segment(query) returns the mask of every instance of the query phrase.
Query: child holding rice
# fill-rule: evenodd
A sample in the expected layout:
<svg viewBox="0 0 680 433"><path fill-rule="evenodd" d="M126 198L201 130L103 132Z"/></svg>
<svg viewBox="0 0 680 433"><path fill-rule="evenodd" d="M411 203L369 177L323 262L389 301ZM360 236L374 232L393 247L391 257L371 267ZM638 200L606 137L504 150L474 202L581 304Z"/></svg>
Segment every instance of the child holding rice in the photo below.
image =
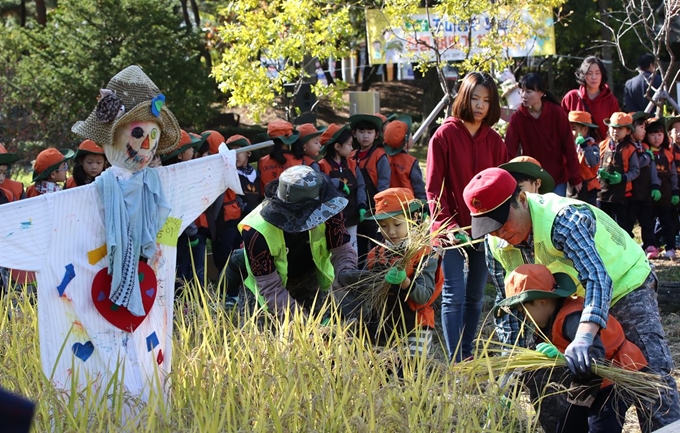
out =
<svg viewBox="0 0 680 433"><path fill-rule="evenodd" d="M416 232L422 210L426 203L416 199L409 188L389 188L375 195L375 208L367 218L371 218L379 225L384 241L369 252L365 269L360 278L355 278L362 287L358 289L357 299L364 302L364 310L371 310L366 325L373 343L384 346L390 339L397 337L407 337L411 357L424 353L429 354L435 323L432 305L442 292L443 280L439 257L434 253L429 245L429 230L425 230L420 237ZM341 280L352 277L345 275Z"/></svg>
<svg viewBox="0 0 680 433"><path fill-rule="evenodd" d="M511 308L521 311L540 329L540 335L546 339L535 348L551 358L562 357L566 347L575 339L585 299L576 295L577 289L573 279L567 273L552 273L547 267L537 264L526 264L518 267L510 273L505 283L506 299L498 303L494 311L503 316ZM630 399L618 398L612 385L591 374L581 375L574 364L584 361L565 356L565 360L572 374L572 385L567 398L570 405L562 415L556 431L573 432L621 432L627 410L631 403ZM595 337L586 363L590 366L592 360L607 360L622 368L635 371L645 368L647 361L638 347L627 339L620 323L609 314L607 324ZM541 411L551 412L557 408L545 407L545 401ZM548 393L555 392L546 387Z"/></svg>

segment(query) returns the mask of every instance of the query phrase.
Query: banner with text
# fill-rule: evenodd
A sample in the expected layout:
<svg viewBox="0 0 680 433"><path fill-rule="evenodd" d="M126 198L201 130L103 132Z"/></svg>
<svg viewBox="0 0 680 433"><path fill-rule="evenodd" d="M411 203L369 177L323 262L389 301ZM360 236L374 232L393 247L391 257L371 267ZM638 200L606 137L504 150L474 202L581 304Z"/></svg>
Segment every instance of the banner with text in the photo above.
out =
<svg viewBox="0 0 680 433"><path fill-rule="evenodd" d="M391 27L382 11L377 9L366 9L366 19L369 57L372 64L416 62L422 59L434 59L434 50L430 48L435 44L432 32L436 30L438 35L437 44L444 61L460 61L465 59L464 47L472 46L471 53L482 52L478 45L486 36L491 28L491 16L483 15L473 19L471 23L442 20L436 15L430 14L429 21L426 8L421 8L411 18L415 24L406 31L398 27ZM538 21L525 12L522 17L525 21L541 23L541 34L530 38L521 46L509 48L506 52L511 57L555 55L555 40L552 14L547 12ZM426 44L417 43L418 39ZM502 25L499 31L505 31Z"/></svg>

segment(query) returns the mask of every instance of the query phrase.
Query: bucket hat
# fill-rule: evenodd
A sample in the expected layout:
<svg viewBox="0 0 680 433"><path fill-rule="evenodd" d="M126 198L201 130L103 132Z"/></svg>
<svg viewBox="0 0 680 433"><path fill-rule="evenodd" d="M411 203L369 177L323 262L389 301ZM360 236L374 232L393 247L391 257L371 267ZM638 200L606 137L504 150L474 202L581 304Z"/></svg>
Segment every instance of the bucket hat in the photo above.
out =
<svg viewBox="0 0 680 433"><path fill-rule="evenodd" d="M74 158L76 158L90 154L106 156L104 150L92 140L87 139L81 142L75 154Z"/></svg>
<svg viewBox="0 0 680 433"><path fill-rule="evenodd" d="M267 129L266 136L270 139L278 139L285 144L289 145L297 141L300 136L299 132L295 131L292 124L286 121L277 119L271 122L267 125Z"/></svg>
<svg viewBox="0 0 680 433"><path fill-rule="evenodd" d="M410 116L398 116L387 124L384 134L384 151L389 156L394 156L401 152L404 148L409 139L411 131L412 119Z"/></svg>
<svg viewBox="0 0 680 433"><path fill-rule="evenodd" d="M113 145L114 132L119 125L125 125L135 121L156 121L160 126L161 134L156 152L161 155L171 152L178 145L180 138L180 127L175 117L165 104L165 97L139 66L132 65L119 72L108 83L104 89L100 89L100 97L95 108L85 121L77 121L72 128L72 132L80 136L91 140L103 147Z"/></svg>
<svg viewBox="0 0 680 433"><path fill-rule="evenodd" d="M379 135L382 131L383 123L383 119L376 115L360 114L356 114L349 117L349 123L352 130L356 129L356 125L362 122L368 122L372 124L375 128Z"/></svg>
<svg viewBox="0 0 680 433"><path fill-rule="evenodd" d="M416 199L413 193L410 189L401 187L393 187L380 192L375 195L375 207L368 216L377 221L397 216L403 214L407 211L411 213L421 209L426 205L423 201Z"/></svg>
<svg viewBox="0 0 680 433"><path fill-rule="evenodd" d="M177 156L190 148L192 148L197 151L205 141L199 136L197 137L191 135L184 130L181 130L180 135L180 141L175 149L165 155L162 156L162 160L166 161Z"/></svg>
<svg viewBox="0 0 680 433"><path fill-rule="evenodd" d="M592 121L592 117L589 112L581 111L569 111L568 118L570 123L577 123L586 126L590 128L598 128L597 124L596 126Z"/></svg>
<svg viewBox="0 0 680 433"><path fill-rule="evenodd" d="M285 232L297 233L309 230L323 223L344 209L348 201L333 185L330 177L322 173L318 173L308 166L298 165L287 169L276 179L268 183L265 188L265 200L260 211L263 219Z"/></svg>
<svg viewBox="0 0 680 433"><path fill-rule="evenodd" d="M320 140L322 145L320 152L321 155L325 155L326 152L329 146L333 146L337 141L340 137L343 132L349 129L349 125L341 126L332 122L326 129L322 132Z"/></svg>
<svg viewBox="0 0 680 433"><path fill-rule="evenodd" d="M316 128L313 124L309 123L298 125L296 130L299 134L299 141L301 145L303 145L310 140L317 137L321 136L324 131Z"/></svg>
<svg viewBox="0 0 680 433"><path fill-rule="evenodd" d="M545 194L553 191L555 187L555 183L553 178L546 170L542 169L541 165L535 158L528 156L519 156L509 161L508 163L502 164L499 167L511 173L520 173L541 180L541 186L539 189L539 194Z"/></svg>
<svg viewBox="0 0 680 433"><path fill-rule="evenodd" d="M498 303L494 308L494 315L499 316L505 315L508 309L533 300L551 298L566 298L571 296L576 293L576 285L572 278L566 273L558 273L552 274L546 266L537 264L525 264L518 267L509 274L505 282L505 288L506 298Z"/></svg>
<svg viewBox="0 0 680 433"><path fill-rule="evenodd" d="M616 112L611 115L611 118L607 118L603 121L605 125L616 128L624 127L629 128L632 132L633 128L633 120L632 116L626 113L620 112Z"/></svg>
<svg viewBox="0 0 680 433"><path fill-rule="evenodd" d="M59 150L55 148L47 148L39 153L35 161L32 181L36 182L44 180L65 161L74 158L74 151L70 149L63 149Z"/></svg>
<svg viewBox="0 0 680 433"><path fill-rule="evenodd" d="M8 166L19 160L19 156L17 154L9 153L7 151L5 147L1 144L0 145L0 165L8 165Z"/></svg>

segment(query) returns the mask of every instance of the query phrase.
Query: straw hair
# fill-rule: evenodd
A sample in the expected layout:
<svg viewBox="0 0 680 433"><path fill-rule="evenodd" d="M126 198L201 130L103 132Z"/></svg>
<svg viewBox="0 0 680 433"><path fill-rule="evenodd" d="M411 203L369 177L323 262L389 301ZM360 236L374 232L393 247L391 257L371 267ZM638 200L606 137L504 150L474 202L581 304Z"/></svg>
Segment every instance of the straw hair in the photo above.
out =
<svg viewBox="0 0 680 433"><path fill-rule="evenodd" d="M117 73L100 92L101 97L96 107L85 121L77 121L72 128L72 132L80 136L91 140L103 147L113 145L114 132L117 127L134 122L154 121L160 125L161 133L157 153L161 155L171 152L177 145L180 139L180 126L172 113L164 103L157 117L152 111L152 100L162 96L161 92L139 66L132 65Z"/></svg>

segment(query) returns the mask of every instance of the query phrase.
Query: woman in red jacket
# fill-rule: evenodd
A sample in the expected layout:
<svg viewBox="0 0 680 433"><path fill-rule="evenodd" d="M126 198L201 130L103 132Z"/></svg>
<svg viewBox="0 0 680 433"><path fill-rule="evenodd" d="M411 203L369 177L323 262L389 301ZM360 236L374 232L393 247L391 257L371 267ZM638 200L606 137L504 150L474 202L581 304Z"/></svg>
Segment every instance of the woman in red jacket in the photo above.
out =
<svg viewBox="0 0 680 433"><path fill-rule="evenodd" d="M554 193L566 197L567 182L578 191L581 183L578 157L575 148L574 139L568 117L561 108L558 100L546 87L540 74L533 73L523 76L519 83L522 104L512 116L507 129L505 140L509 154L514 157L520 153L535 158L540 164L555 180Z"/></svg>
<svg viewBox="0 0 680 433"><path fill-rule="evenodd" d="M585 59L576 73L577 82L580 86L580 88L569 91L564 97L561 104L567 114L571 111L585 111L590 113L594 123L598 126L601 137L608 137L608 128L603 121L614 113L620 111L618 101L611 91L607 84L608 78L608 72L603 62L598 57L590 56Z"/></svg>
<svg viewBox="0 0 680 433"><path fill-rule="evenodd" d="M427 158L426 191L434 221L432 230L437 231L442 224L449 224L449 228L471 226L471 216L463 200L463 190L470 180L483 169L495 167L508 161L507 149L501 137L491 127L500 119L500 107L497 87L493 78L486 73L472 72L464 78L452 108L453 116L447 119L430 140ZM465 269L465 257L461 250L449 250L443 257L444 286L442 292L442 321L449 358L458 361L472 356L472 346L481 313L484 286L487 278L487 269L483 244L481 248L465 247L469 260L467 273ZM465 242L470 239L465 231L459 230L453 243Z"/></svg>

